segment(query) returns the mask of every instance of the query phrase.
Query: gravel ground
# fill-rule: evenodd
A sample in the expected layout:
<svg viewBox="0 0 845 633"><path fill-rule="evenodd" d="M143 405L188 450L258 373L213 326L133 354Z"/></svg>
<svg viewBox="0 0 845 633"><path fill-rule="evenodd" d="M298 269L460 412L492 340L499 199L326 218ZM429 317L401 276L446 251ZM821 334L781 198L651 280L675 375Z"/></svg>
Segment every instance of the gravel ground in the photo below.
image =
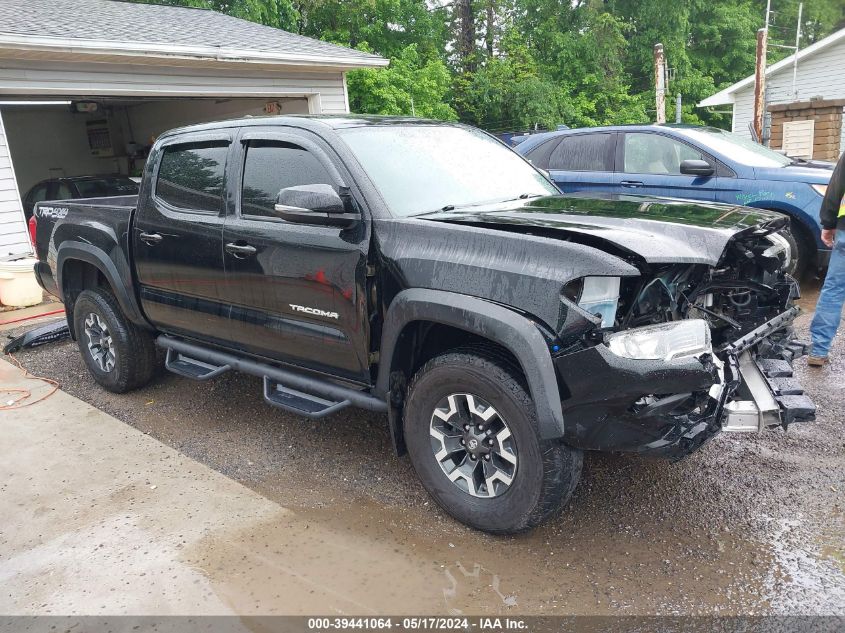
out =
<svg viewBox="0 0 845 633"><path fill-rule="evenodd" d="M818 421L758 435L720 435L685 461L674 464L627 455L588 454L581 484L563 517L527 535L497 539L462 527L438 510L418 483L407 459L394 457L384 417L351 409L322 421L308 421L268 407L262 401L260 380L230 373L208 383L193 382L162 371L146 389L120 396L101 391L88 375L74 343L67 341L17 355L30 372L58 380L63 389L197 460L283 504L319 521L373 532L388 548L411 547L430 553L431 561L444 569L444 612L450 612L450 595L467 591L476 597L479 612L606 614L632 613L845 614L845 511L842 493L845 488L845 398L843 340L836 343L830 368L811 370L799 360L796 373L819 407ZM810 315L801 316L798 327L806 330Z"/></svg>

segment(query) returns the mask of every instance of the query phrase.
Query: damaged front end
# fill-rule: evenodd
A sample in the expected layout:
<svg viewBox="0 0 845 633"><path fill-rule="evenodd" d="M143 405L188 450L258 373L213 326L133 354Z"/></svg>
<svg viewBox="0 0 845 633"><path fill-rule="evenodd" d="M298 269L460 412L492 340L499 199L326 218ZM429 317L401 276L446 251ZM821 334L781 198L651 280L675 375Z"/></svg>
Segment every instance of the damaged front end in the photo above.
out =
<svg viewBox="0 0 845 633"><path fill-rule="evenodd" d="M778 218L734 234L717 265L636 263L642 275L632 278L606 277L581 278L567 285L563 295L569 308L559 331L560 353L554 358L560 380L567 442L584 449L646 452L679 460L721 431L760 431L814 418L815 407L792 375L791 363L805 352L805 345L795 339L792 323L799 312L793 301L800 295L797 283L786 272L791 256L788 242L779 233L786 221Z"/></svg>

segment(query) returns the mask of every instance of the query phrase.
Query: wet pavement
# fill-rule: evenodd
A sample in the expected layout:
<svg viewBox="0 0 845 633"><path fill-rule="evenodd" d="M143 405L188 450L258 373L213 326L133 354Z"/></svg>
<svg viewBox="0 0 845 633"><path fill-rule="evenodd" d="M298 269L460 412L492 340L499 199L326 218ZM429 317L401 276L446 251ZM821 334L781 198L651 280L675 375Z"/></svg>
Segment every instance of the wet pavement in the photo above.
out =
<svg viewBox="0 0 845 633"><path fill-rule="evenodd" d="M258 379L229 373L209 383L197 383L163 372L144 390L120 396L100 390L88 376L75 345L69 341L17 355L30 371L59 380L64 391L119 419L141 448L148 442L214 476L223 489L241 483L262 511L228 520L218 511L214 526L202 533L188 509L193 487L183 474L160 472L159 489L171 489L171 510L192 526L192 537L177 552L213 608L236 613L649 614L845 614L845 395L843 342L837 341L831 367L810 371L801 360L797 374L819 407L818 421L760 435L721 435L685 461L674 464L627 455L587 454L582 482L562 517L526 535L495 538L461 526L439 510L417 482L407 459L394 457L384 417L350 410L315 423L265 406ZM133 443L121 448L126 454L125 472L157 466L137 456ZM77 456L77 445L55 443L50 454L57 463ZM115 536L125 527L99 516L90 529ZM29 612L42 610L39 601L9 594L2 598ZM61 612L93 603L71 597L55 606ZM32 512L33 527L40 530L40 521L24 497L16 497L20 509ZM19 537L4 525L0 550ZM0 487L0 503L18 487L7 483ZM187 581L177 575L170 585L179 592ZM85 497L84 503L102 504L103 494ZM3 454L14 449L5 437L0 442ZM204 493L210 504L217 498L213 486ZM798 325L806 329L810 314L803 314Z"/></svg>

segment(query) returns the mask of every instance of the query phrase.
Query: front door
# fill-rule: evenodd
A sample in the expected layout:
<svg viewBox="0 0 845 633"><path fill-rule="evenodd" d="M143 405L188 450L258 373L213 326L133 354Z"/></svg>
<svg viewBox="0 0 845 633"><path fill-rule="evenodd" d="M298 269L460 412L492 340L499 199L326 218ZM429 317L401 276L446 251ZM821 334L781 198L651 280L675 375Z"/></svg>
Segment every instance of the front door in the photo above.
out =
<svg viewBox="0 0 845 633"><path fill-rule="evenodd" d="M365 383L369 381L369 335L365 287L370 223L365 221L347 229L285 222L274 214L275 199L280 189L297 185L326 184L337 187L344 184L337 167L329 157L329 151L318 138L304 131L284 132L251 128L242 133L237 144L230 176L237 184L231 188L237 192L224 226L223 244L226 278L223 300L231 306L231 338L235 346L252 354Z"/></svg>
<svg viewBox="0 0 845 633"><path fill-rule="evenodd" d="M691 146L663 134L647 132L628 132L623 135L620 176L618 192L642 195L679 198L692 200L713 201L715 197L715 162ZM683 160L704 160L714 165L714 175L705 177L682 174L680 166Z"/></svg>
<svg viewBox="0 0 845 633"><path fill-rule="evenodd" d="M220 301L224 275L222 240L224 212L225 170L231 140L228 133L180 135L177 144L165 144L150 159L145 184L151 191L141 191L132 237L142 308L149 319L161 330L221 343L226 341L228 334L228 307Z"/></svg>

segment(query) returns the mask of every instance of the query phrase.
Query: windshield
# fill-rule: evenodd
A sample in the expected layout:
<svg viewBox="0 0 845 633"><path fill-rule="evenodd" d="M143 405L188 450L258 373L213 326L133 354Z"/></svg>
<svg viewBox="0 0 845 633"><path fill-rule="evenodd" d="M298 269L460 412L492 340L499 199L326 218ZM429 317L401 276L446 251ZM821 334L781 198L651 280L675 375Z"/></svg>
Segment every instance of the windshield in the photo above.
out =
<svg viewBox="0 0 845 633"><path fill-rule="evenodd" d="M76 180L75 184L81 198L89 198L132 195L137 194L139 189L138 184L128 178L116 177L103 177L101 178L87 178L83 180Z"/></svg>
<svg viewBox="0 0 845 633"><path fill-rule="evenodd" d="M351 128L339 131L382 195L393 214L404 217L454 208L559 193L553 185L515 153L479 130L443 125L391 125Z"/></svg>
<svg viewBox="0 0 845 633"><path fill-rule="evenodd" d="M683 130L684 134L717 152L721 153L742 164L754 167L782 167L790 165L793 161L789 158L741 136L716 128L703 127L694 129L687 128Z"/></svg>

